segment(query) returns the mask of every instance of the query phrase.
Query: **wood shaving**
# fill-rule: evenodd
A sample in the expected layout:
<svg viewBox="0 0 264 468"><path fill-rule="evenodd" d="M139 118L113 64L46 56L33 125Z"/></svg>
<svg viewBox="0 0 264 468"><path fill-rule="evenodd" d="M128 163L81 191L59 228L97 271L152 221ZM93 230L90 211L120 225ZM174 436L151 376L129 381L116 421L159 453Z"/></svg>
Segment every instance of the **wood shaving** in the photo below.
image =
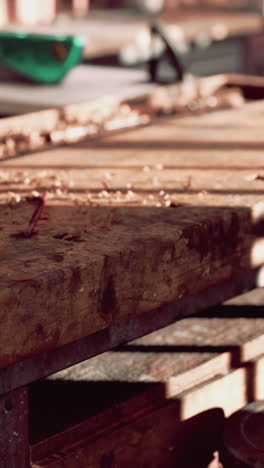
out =
<svg viewBox="0 0 264 468"><path fill-rule="evenodd" d="M107 198L108 198L110 197L110 193L105 190L101 192L101 196Z"/></svg>
<svg viewBox="0 0 264 468"><path fill-rule="evenodd" d="M258 175L256 174L251 174L246 176L245 175L244 180L251 182L255 181L257 179Z"/></svg>
<svg viewBox="0 0 264 468"><path fill-rule="evenodd" d="M30 177L26 177L23 179L23 183L26 185L30 185L31 181Z"/></svg>
<svg viewBox="0 0 264 468"><path fill-rule="evenodd" d="M24 130L22 124L20 130L10 131L0 140L0 158L11 157L29 151L34 150L45 149L51 145L54 146L65 144L73 144L83 140L100 136L106 132L110 132L124 128L137 126L147 123L146 115L142 115L140 111L132 108L131 106L116 102L108 105L99 101L95 104L80 104L63 109L58 112L58 118L53 128L47 131L41 130L34 130L32 131Z"/></svg>
<svg viewBox="0 0 264 468"><path fill-rule="evenodd" d="M143 168L143 172L150 172L150 170L151 170L149 166L144 166Z"/></svg>
<svg viewBox="0 0 264 468"><path fill-rule="evenodd" d="M109 172L105 172L104 175L105 179L109 181L112 180L113 176L113 174Z"/></svg>
<svg viewBox="0 0 264 468"><path fill-rule="evenodd" d="M5 135L0 138L0 158L12 157L33 150L43 150L52 146L77 143L82 141L101 137L109 133L128 128L134 128L150 124L160 115L165 115L173 113L200 112L205 112L218 109L239 107L244 104L244 99L240 88L227 88L221 77L195 79L188 76L183 83L157 88L151 95L138 98L137 102L133 99L125 103L112 98L105 98L92 103L83 103L67 106L62 109L53 109L49 125L41 123L42 111L36 114L36 125L24 125L22 120L28 118L21 115L21 123L18 128L18 121L12 131L12 121ZM163 170L163 163L157 163L153 169ZM151 170L148 165L143 168L146 173Z"/></svg>
<svg viewBox="0 0 264 468"><path fill-rule="evenodd" d="M199 199L201 199L205 198L206 195L208 195L208 192L204 190L200 192L199 191L198 195L197 195Z"/></svg>
<svg viewBox="0 0 264 468"><path fill-rule="evenodd" d="M133 191L129 190L128 191L126 195L126 198L131 199L137 198L136 197L136 195Z"/></svg>
<svg viewBox="0 0 264 468"><path fill-rule="evenodd" d="M21 196L17 193L11 192L9 192L7 193L8 203L12 204L16 204L21 202Z"/></svg>

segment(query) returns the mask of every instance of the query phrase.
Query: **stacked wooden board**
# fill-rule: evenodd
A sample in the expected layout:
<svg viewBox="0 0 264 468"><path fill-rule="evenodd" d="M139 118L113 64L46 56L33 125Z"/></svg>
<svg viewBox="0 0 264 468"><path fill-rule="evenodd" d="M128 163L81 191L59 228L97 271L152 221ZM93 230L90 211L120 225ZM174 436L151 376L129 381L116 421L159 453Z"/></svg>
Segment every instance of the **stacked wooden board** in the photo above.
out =
<svg viewBox="0 0 264 468"><path fill-rule="evenodd" d="M222 436L226 417L249 402L264 398L263 374L264 370L263 345L264 341L263 292L259 290L239 298L221 307L207 310L195 317L187 319L55 375L49 379L35 384L31 390L31 433L33 467L65 468L106 466L111 467L153 467L206 468L216 450L220 451L220 458L226 460L222 445ZM234 465L224 464L225 468L230 468Z"/></svg>

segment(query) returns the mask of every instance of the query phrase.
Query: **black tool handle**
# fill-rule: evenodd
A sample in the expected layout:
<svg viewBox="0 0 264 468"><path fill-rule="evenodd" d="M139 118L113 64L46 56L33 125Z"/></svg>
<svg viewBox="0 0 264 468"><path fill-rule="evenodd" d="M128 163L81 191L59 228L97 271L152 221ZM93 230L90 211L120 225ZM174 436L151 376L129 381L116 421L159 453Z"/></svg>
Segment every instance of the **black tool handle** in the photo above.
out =
<svg viewBox="0 0 264 468"><path fill-rule="evenodd" d="M176 81L183 81L186 72L184 63L182 55L177 48L164 27L158 23L153 23L151 26L151 35L152 39L156 35L160 37L164 43L166 47L165 53L174 69L176 73ZM157 80L158 68L163 54L158 57L153 56L149 62L149 70L151 81L156 82Z"/></svg>

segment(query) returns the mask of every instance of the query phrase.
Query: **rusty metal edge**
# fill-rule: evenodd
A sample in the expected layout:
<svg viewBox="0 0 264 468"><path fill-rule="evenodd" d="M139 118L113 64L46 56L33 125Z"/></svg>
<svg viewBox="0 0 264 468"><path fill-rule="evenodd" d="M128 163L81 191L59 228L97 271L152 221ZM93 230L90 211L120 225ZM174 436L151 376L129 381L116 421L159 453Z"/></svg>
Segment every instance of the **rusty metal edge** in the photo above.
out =
<svg viewBox="0 0 264 468"><path fill-rule="evenodd" d="M141 337L158 329L169 325L178 320L185 318L201 311L220 304L227 300L235 297L258 287L258 276L261 269L256 269L242 272L220 284L214 285L199 293L179 300L175 303L165 305L157 309L139 316L132 317L127 320L91 335L70 343L52 351L45 352L14 364L4 369L0 369L0 396L21 387L83 361L107 351L117 346Z"/></svg>

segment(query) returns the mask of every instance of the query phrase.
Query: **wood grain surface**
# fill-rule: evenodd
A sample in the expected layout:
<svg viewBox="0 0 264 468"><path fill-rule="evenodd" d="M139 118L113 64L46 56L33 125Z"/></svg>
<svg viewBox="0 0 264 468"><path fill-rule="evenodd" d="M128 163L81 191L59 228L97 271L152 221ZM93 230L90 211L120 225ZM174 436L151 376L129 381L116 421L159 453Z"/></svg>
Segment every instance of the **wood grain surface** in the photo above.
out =
<svg viewBox="0 0 264 468"><path fill-rule="evenodd" d="M263 212L263 182L264 170L262 151L264 140L262 126L264 103L253 103L239 110L164 119L152 126L73 147L63 148L1 162L1 205L0 217L1 232L0 247L1 262L0 317L0 363L2 367L39 352L57 347L111 325L131 316L144 313L228 279L242 270L263 264L262 220ZM35 208L38 192L49 191L49 200L37 233L29 239L23 235Z"/></svg>

